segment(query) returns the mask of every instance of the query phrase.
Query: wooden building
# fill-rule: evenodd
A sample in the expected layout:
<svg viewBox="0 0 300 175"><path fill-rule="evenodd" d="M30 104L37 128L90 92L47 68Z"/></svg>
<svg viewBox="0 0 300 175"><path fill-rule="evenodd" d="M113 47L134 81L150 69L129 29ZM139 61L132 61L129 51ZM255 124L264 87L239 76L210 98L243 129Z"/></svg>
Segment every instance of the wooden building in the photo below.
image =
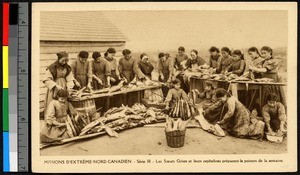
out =
<svg viewBox="0 0 300 175"><path fill-rule="evenodd" d="M116 57L120 57L126 43L127 39L121 31L104 15L99 11L51 11L47 12L41 12L40 24L40 93L39 97L40 105L40 112L44 111L44 102L47 89L42 81L44 78L46 69L49 65L57 60L56 52L65 51L69 54L70 59L69 64L76 58L79 52L84 50L89 52L89 59L91 59L92 53L95 51L100 51L103 57L105 51L111 46L117 50Z"/></svg>

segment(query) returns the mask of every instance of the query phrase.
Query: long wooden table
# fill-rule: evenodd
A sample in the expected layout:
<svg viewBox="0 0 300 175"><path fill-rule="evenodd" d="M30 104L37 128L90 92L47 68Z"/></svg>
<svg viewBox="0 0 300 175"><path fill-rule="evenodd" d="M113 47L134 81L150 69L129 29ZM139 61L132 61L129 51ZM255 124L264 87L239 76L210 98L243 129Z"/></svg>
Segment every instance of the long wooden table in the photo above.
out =
<svg viewBox="0 0 300 175"><path fill-rule="evenodd" d="M84 96L80 98L72 98L68 100L73 104L75 108L79 106L81 107L79 108L85 108L83 107L89 108L89 111L94 111L102 106L103 110L101 111L106 111L112 107L120 107L122 104L125 105L131 106L135 103L141 103L144 93L142 93L146 90L161 88L163 86L161 85L148 85L150 86L145 86L141 87L131 88L110 93L93 94L89 96ZM77 103L83 103L81 104L77 105L79 104ZM94 108L95 105L95 110Z"/></svg>
<svg viewBox="0 0 300 175"><path fill-rule="evenodd" d="M230 81L220 80L208 79L204 79L197 77L191 77L190 82L190 89L198 89L201 91L205 90L204 89L204 82L206 81L210 81L214 83L216 87L221 87L226 89L227 90L231 90L233 96L237 97L239 100L244 100L248 102L249 101L248 96L249 96L248 91L249 90L254 90L254 94L251 95L250 103L248 104L244 104L248 107L251 107L253 101L255 96L255 94L258 90L259 94L260 106L260 110L264 105L262 99L263 94L262 90L263 86L269 85L280 86L284 86L288 85L285 83L265 82L245 81ZM246 91L246 99L240 99L238 91ZM285 96L283 97L284 99L283 103L286 107L286 101ZM283 95L285 95L286 94L281 94Z"/></svg>

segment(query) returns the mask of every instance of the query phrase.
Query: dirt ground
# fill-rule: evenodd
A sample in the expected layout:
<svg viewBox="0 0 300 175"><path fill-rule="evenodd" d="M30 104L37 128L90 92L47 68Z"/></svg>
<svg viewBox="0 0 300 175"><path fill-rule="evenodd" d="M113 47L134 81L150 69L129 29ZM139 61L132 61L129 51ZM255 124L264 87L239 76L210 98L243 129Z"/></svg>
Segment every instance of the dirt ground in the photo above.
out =
<svg viewBox="0 0 300 175"><path fill-rule="evenodd" d="M164 123L153 125L149 125L120 132L118 138L112 138L106 135L57 146L48 147L41 150L41 156L69 156L92 155L178 155L201 154L278 154L287 152L287 139L285 138L282 143L272 143L266 140L261 141L257 140L243 139L232 137L227 135L221 138L204 131L195 123L191 123L186 131L185 144L182 148L171 148L167 146L164 129Z"/></svg>

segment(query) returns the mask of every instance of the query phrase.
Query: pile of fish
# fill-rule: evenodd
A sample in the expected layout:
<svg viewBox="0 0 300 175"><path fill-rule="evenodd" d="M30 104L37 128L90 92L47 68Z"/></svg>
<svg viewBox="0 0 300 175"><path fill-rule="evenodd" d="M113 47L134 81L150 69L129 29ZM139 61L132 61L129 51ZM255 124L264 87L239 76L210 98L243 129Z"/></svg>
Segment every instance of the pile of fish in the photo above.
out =
<svg viewBox="0 0 300 175"><path fill-rule="evenodd" d="M78 127L76 120L78 119L73 119L72 117L68 117L67 126L67 131L70 137L73 137L87 135L94 133L98 133L104 131L111 136L117 137L118 135L117 131L143 126L147 124L159 123L160 122L165 122L166 116L160 109L154 108L147 108L141 104L137 103L130 107L126 106L122 106L118 108L116 107L112 108L106 112L103 116L97 118L93 121L84 125L84 127Z"/></svg>
<svg viewBox="0 0 300 175"><path fill-rule="evenodd" d="M259 82L268 82L266 83L270 82L274 82L274 79L268 78L256 78L258 79L254 79L254 81Z"/></svg>
<svg viewBox="0 0 300 175"><path fill-rule="evenodd" d="M160 83L148 79L144 81L137 81L136 77L133 81L126 85L125 82L126 81L122 79L117 85L110 87L105 88L98 90L93 90L87 87L83 87L82 89L78 90L73 89L69 89L69 98L72 99L79 99L82 97L95 95L93 94L96 94L111 93L119 91L127 91L125 90L140 88L152 86L156 86L160 85Z"/></svg>
<svg viewBox="0 0 300 175"><path fill-rule="evenodd" d="M178 130L182 131L185 130L189 120L198 114L198 111L192 103L191 105L188 101L181 99L180 98L168 112L169 116L166 120L166 127L165 125L166 132L169 132Z"/></svg>

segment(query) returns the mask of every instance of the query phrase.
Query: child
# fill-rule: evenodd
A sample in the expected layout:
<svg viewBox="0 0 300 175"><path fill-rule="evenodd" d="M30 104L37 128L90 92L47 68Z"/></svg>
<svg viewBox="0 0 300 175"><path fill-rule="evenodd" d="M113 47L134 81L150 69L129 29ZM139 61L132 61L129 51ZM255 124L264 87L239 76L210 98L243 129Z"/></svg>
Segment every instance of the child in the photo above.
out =
<svg viewBox="0 0 300 175"><path fill-rule="evenodd" d="M109 87L110 85L111 70L110 67L109 63L106 59L102 58L100 52L96 52L98 51L94 52L92 56L94 60L90 62L92 72L93 82L93 86L95 90L101 89L105 87Z"/></svg>
<svg viewBox="0 0 300 175"><path fill-rule="evenodd" d="M245 68L246 64L244 60L244 56L242 52L239 50L234 50L233 53L233 58L232 62L228 68L226 69L225 74L229 73L236 74L238 76L239 76L243 75Z"/></svg>
<svg viewBox="0 0 300 175"><path fill-rule="evenodd" d="M286 124L287 118L284 105L280 102L277 101L277 95L273 93L267 95L267 103L262 109L262 115L266 124L268 132L271 135L275 135L276 133L280 135L286 132Z"/></svg>
<svg viewBox="0 0 300 175"><path fill-rule="evenodd" d="M41 142L48 143L62 140L63 139L71 137L67 134L66 124L66 121L67 115L73 116L76 115L76 111L74 108L67 100L68 95L68 91L64 89L62 89L57 92L57 100L52 100L49 105L45 116L45 124L43 129L40 135Z"/></svg>
<svg viewBox="0 0 300 175"><path fill-rule="evenodd" d="M81 87L88 86L91 90L91 86L92 78L89 62L87 60L89 55L87 51L82 51L78 54L78 58L72 63L71 67L75 80L76 78L75 84L76 86Z"/></svg>
<svg viewBox="0 0 300 175"><path fill-rule="evenodd" d="M205 87L203 92L201 94L196 88L195 92L197 93L197 97L201 98L202 99L203 99L199 105L199 106L203 108L204 110L215 102L215 98L214 93L215 93L215 89L212 82L208 81L205 82Z"/></svg>
<svg viewBox="0 0 300 175"><path fill-rule="evenodd" d="M228 67L229 67L232 62L231 54L231 50L227 47L223 47L221 50L222 57L218 68L216 69L216 73L224 73Z"/></svg>
<svg viewBox="0 0 300 175"><path fill-rule="evenodd" d="M169 90L167 96L165 100L166 105L166 109L169 109L169 107L173 107L174 103L179 100L182 99L184 99L188 101L189 100L188 95L183 91L184 90L180 88L181 86L181 81L178 79L176 79L172 82L173 88Z"/></svg>

